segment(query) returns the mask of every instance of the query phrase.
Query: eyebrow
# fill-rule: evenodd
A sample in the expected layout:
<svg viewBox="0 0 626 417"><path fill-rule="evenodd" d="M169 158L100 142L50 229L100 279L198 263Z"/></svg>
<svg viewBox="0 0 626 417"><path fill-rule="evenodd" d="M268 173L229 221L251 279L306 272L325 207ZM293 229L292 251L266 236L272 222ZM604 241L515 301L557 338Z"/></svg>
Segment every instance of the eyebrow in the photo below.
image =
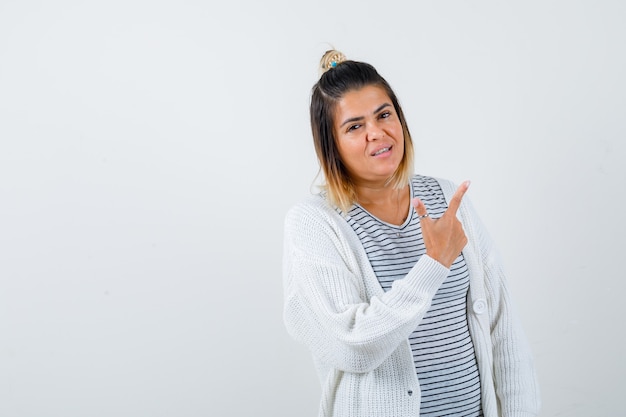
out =
<svg viewBox="0 0 626 417"><path fill-rule="evenodd" d="M359 121L364 119L363 115L358 117L355 117L347 119L339 126L342 127L347 124L353 122ZM372 114L375 114L379 112L383 109L392 105L388 103L384 103L375 110Z"/></svg>

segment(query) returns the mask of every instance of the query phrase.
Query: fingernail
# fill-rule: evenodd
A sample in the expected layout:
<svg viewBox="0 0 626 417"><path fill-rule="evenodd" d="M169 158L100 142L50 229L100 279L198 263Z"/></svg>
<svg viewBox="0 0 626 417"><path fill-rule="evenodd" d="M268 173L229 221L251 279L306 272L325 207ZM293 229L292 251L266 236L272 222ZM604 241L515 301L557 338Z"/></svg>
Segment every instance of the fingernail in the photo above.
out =
<svg viewBox="0 0 626 417"><path fill-rule="evenodd" d="M418 207L420 204L420 199L416 197L411 200L412 204L414 207Z"/></svg>

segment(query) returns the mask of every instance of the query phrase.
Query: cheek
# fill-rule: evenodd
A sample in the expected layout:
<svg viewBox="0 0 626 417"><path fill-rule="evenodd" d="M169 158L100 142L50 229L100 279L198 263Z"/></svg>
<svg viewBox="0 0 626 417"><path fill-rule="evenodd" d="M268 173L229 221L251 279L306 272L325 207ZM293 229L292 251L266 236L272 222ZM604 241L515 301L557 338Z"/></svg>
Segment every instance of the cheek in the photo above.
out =
<svg viewBox="0 0 626 417"><path fill-rule="evenodd" d="M399 125L394 127L393 132L394 137L398 143L403 143L404 141L404 137L402 127L403 126Z"/></svg>
<svg viewBox="0 0 626 417"><path fill-rule="evenodd" d="M339 140L337 144L337 150L341 159L345 163L349 161L350 159L351 150L349 144L347 142Z"/></svg>
<svg viewBox="0 0 626 417"><path fill-rule="evenodd" d="M396 127L396 131L400 138L403 138L403 129L401 124L398 120Z"/></svg>
<svg viewBox="0 0 626 417"><path fill-rule="evenodd" d="M358 140L352 136L348 138L344 138L339 140L337 147L340 153L348 156L357 152L362 149L363 145L362 141Z"/></svg>

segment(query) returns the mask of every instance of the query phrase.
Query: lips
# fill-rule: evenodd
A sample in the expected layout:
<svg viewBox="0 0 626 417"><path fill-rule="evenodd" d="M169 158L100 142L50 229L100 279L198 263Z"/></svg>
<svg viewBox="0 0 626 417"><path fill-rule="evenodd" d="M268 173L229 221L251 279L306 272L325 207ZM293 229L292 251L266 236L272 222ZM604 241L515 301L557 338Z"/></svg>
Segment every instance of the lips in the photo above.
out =
<svg viewBox="0 0 626 417"><path fill-rule="evenodd" d="M387 146L384 146L379 148L370 155L372 156L377 156L389 151L393 148L392 147L391 145Z"/></svg>

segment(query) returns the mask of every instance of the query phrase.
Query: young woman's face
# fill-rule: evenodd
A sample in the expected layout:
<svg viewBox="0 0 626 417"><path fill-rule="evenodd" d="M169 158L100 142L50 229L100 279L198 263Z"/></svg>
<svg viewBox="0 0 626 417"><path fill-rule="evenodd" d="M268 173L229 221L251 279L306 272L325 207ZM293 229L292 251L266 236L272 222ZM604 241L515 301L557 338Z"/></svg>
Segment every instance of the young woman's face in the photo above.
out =
<svg viewBox="0 0 626 417"><path fill-rule="evenodd" d="M362 185L383 183L395 173L403 157L404 151L404 141L401 123L390 99L385 90L377 86L368 86L346 93L338 103L335 112L334 131L338 149L343 162L356 185Z"/></svg>

